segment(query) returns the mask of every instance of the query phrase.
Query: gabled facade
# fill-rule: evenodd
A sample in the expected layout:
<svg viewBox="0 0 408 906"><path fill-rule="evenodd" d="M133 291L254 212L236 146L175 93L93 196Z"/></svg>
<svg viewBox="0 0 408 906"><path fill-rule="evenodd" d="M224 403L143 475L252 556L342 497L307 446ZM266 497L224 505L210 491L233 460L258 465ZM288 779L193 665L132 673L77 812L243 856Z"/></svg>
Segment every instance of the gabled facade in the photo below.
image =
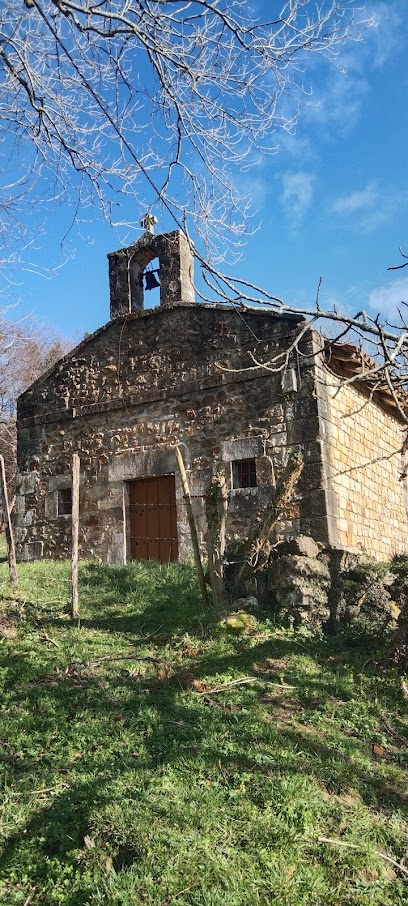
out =
<svg viewBox="0 0 408 906"><path fill-rule="evenodd" d="M310 328L305 329L300 349L291 351L285 373L272 369L276 352L291 348L303 322L292 316L281 317L269 311L246 311L224 306L198 304L194 301L193 260L185 236L179 231L155 237L149 230L136 243L109 256L111 320L60 361L21 396L18 405L18 477L15 516L17 554L20 560L69 556L71 541L70 489L72 453L79 453L81 464L80 505L80 556L121 564L133 558L170 560L189 555L191 544L173 445L179 444L187 470L200 539L206 531L203 496L214 469L224 469L229 489L228 534L242 536L273 497L275 485L291 451L300 449L305 465L294 501L287 507L277 527L276 539L305 533L324 543L365 547L378 559L405 549L407 522L404 481L400 481L403 464L403 429L397 415L375 400L366 399L354 384L343 390L340 379L323 365L320 340ZM160 285L160 306L144 311L144 280L155 259ZM255 368L254 361L269 363L269 367Z"/></svg>

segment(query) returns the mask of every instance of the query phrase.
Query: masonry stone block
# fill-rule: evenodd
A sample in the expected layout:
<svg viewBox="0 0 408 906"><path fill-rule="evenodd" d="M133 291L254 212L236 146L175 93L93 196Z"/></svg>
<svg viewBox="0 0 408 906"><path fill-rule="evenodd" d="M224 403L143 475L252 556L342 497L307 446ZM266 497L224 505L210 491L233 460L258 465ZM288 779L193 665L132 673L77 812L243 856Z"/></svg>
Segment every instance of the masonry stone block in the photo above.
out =
<svg viewBox="0 0 408 906"><path fill-rule="evenodd" d="M260 346L266 362L294 340L300 321L268 312L245 312L245 319L231 307L194 304L190 251L184 236L177 231L159 238L146 234L135 244L110 256L112 320L82 343L21 396L18 404L19 468L15 520L19 557L70 555L70 515L57 515L58 491L70 487L72 453L78 450L81 462L81 555L122 563L124 547L129 555L129 515L128 482L150 476L175 475L179 549L182 557L189 554L191 544L173 446L179 444L191 485L200 534L204 534L201 497L214 468L224 467L229 486L233 459L256 459L257 488L230 489L228 535L245 534L250 524L273 500L274 488L293 449L300 451L306 464L293 500L287 504L276 528L275 539L303 533L317 541L339 541L360 546L366 536L377 558L405 548L407 532L406 503L408 492L401 478L403 433L396 417L386 413L373 400L362 407L357 385L340 388L315 357L316 343L312 330L305 334L296 387L285 398L279 375L252 369L254 356L259 358ZM140 277L145 267L157 256L160 264L161 306L146 312L142 308ZM299 367L294 358L289 367Z"/></svg>

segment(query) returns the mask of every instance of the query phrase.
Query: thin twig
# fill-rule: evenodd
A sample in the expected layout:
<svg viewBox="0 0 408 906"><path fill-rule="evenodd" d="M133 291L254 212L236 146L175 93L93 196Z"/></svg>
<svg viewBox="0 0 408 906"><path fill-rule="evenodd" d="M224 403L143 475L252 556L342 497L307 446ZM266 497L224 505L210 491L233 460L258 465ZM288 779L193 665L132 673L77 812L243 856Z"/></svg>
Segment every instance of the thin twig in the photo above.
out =
<svg viewBox="0 0 408 906"><path fill-rule="evenodd" d="M408 743L408 738L400 735L391 727L384 715L380 715L381 722L385 728L389 735L402 744L405 745Z"/></svg>
<svg viewBox="0 0 408 906"><path fill-rule="evenodd" d="M330 845L344 847L360 851L364 848L361 844L356 844L338 839L323 837L318 837L318 842ZM375 855L385 860L408 878L408 870L398 862L379 850L374 850Z"/></svg>
<svg viewBox="0 0 408 906"><path fill-rule="evenodd" d="M105 656L97 658L93 660L77 661L70 662L67 666L66 670L74 666L82 666L90 668L95 667L104 662L115 662L125 660L145 661L155 663L169 663L167 659L150 656L127 655L119 656Z"/></svg>
<svg viewBox="0 0 408 906"><path fill-rule="evenodd" d="M375 658L371 657L366 660L365 660L360 669L360 674L362 674L367 665L373 661L374 659Z"/></svg>
<svg viewBox="0 0 408 906"><path fill-rule="evenodd" d="M245 677L243 678L226 683L205 691L195 692L195 694L202 696L210 695L222 692L232 687L244 684L253 683L259 683L263 685L272 686L284 690L293 690L297 687L281 683L276 683L264 680L259 677Z"/></svg>
<svg viewBox="0 0 408 906"><path fill-rule="evenodd" d="M187 886L169 898L166 899L165 904L169 904L178 898L183 894L196 887L202 882L200 880L192 883Z"/></svg>
<svg viewBox="0 0 408 906"><path fill-rule="evenodd" d="M272 686L280 689L289 690L293 690L297 688L295 686L282 683L274 683L274 682L258 680L258 681L263 683L265 685Z"/></svg>
<svg viewBox="0 0 408 906"><path fill-rule="evenodd" d="M35 893L36 888L34 887L30 892L27 897L24 903L24 906L29 906L29 905L31 902Z"/></svg>
<svg viewBox="0 0 408 906"><path fill-rule="evenodd" d="M271 686L286 690L292 690L296 688L294 686L281 683L276 683L261 679L260 677L244 677L244 678L236 680L217 686L210 690L203 692L197 692L198 695L206 695L218 693L238 685L252 683L259 683L263 685Z"/></svg>
<svg viewBox="0 0 408 906"><path fill-rule="evenodd" d="M239 685L251 683L260 681L255 677L247 677L232 681L205 691L194 692L195 694L201 696L205 696L215 694L226 690L232 687Z"/></svg>
<svg viewBox="0 0 408 906"><path fill-rule="evenodd" d="M68 785L65 783L60 786L58 784L48 788L38 789L30 792L29 795L33 796L35 795L39 795L47 793L52 792L58 788L62 790L62 789L66 789Z"/></svg>
<svg viewBox="0 0 408 906"><path fill-rule="evenodd" d="M39 635L38 637L40 641L47 642L53 645L57 648L60 648L59 643L58 643L47 635L45 632L43 635Z"/></svg>

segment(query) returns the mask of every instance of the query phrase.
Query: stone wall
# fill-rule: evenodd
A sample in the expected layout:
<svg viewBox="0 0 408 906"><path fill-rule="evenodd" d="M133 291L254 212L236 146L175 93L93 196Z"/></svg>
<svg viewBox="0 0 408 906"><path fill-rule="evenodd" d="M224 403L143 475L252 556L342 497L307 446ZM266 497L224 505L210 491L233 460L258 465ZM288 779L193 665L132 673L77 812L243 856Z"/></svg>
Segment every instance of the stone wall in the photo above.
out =
<svg viewBox="0 0 408 906"><path fill-rule="evenodd" d="M388 409L375 398L371 399L356 382L345 384L343 378L322 367L317 380L324 467L326 472L328 524L330 541L344 548L355 547L366 550L374 559L383 560L407 550L407 481L402 476L405 464L405 454L401 453L407 428L401 423L396 410Z"/></svg>
<svg viewBox="0 0 408 906"><path fill-rule="evenodd" d="M298 319L280 318L270 313L241 313L223 306L183 305L120 316L88 338L30 388L18 401L19 469L15 515L17 551L21 560L69 555L71 518L57 514L58 491L69 486L72 452L78 452L81 460L80 533L81 556L123 563L129 556L127 481L140 477L175 472L180 556L190 552L190 539L172 444L180 443L188 472L201 540L205 531L202 496L214 465L222 465L231 487L231 460L256 458L258 487L231 491L228 522L229 537L246 532L252 519L266 507L291 450L300 448L306 462L296 498L283 515L277 529L278 539L303 532L328 541L321 467L317 401L313 398L314 368L311 331L305 332L301 358L292 353L284 380L278 371L254 368L253 356L266 363L290 344L299 328Z"/></svg>

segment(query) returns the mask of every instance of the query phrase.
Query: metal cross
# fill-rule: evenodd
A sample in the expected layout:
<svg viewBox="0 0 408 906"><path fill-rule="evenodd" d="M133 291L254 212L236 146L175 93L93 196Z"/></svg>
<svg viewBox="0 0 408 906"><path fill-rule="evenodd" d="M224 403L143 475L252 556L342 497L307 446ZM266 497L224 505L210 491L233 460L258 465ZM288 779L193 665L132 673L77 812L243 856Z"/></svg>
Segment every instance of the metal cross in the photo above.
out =
<svg viewBox="0 0 408 906"><path fill-rule="evenodd" d="M158 221L154 214L147 212L143 217L140 222L140 226L147 232L154 235L154 228Z"/></svg>

